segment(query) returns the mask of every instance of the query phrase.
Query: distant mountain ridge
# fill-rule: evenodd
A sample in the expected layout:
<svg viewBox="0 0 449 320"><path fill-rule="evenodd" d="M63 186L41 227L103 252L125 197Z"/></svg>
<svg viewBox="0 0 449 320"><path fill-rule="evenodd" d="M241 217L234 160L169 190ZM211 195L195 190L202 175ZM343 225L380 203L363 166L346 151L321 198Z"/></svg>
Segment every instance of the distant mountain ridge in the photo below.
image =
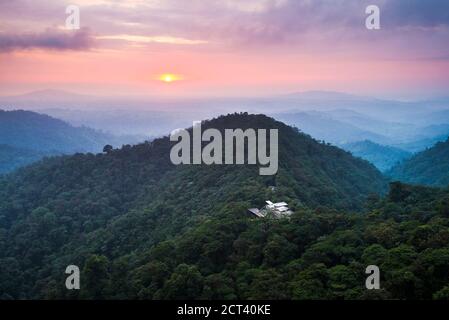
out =
<svg viewBox="0 0 449 320"><path fill-rule="evenodd" d="M51 153L41 152L27 149L19 148L7 145L1 144L0 147L0 174L7 173L12 171L20 167L28 165L41 159L46 156L52 155Z"/></svg>
<svg viewBox="0 0 449 320"><path fill-rule="evenodd" d="M371 100L374 98L360 96L352 94L341 92L333 91L313 90L308 91L294 92L287 94L281 95L278 97L285 98L298 98L302 99L321 100Z"/></svg>
<svg viewBox="0 0 449 320"><path fill-rule="evenodd" d="M347 122L340 121L333 118L328 114L321 112L298 112L294 113L287 113L275 114L274 117L290 125L292 125L298 128L303 132L310 135L314 138L335 144L342 144L359 141L360 137L384 144L390 142L389 138L385 136L359 128Z"/></svg>
<svg viewBox="0 0 449 320"><path fill-rule="evenodd" d="M368 161L375 165L380 171L384 172L390 169L399 162L412 156L411 153L398 148L396 148L389 146L384 146L373 142L368 140L367 140L345 144L340 147L350 152L355 156L359 157Z"/></svg>
<svg viewBox="0 0 449 320"><path fill-rule="evenodd" d="M45 113L68 122L74 126L85 125L92 128L125 134L142 134L156 137L175 128L184 127L196 120L205 119L232 112L244 112L268 114L292 125L296 125L315 138L328 141L335 144L341 144L365 140L370 140L376 143L398 147L410 152L417 152L442 140L441 136L449 136L448 105L430 105L424 101L408 102L385 99L339 92L317 90L256 97L220 97L212 98L202 97L120 96L92 96L52 89L32 92L23 95L0 97L0 106L10 109L20 108ZM292 114L303 115L307 114L308 119L301 119L294 123L287 118Z"/></svg>
<svg viewBox="0 0 449 320"><path fill-rule="evenodd" d="M388 173L386 174L394 179L408 183L435 186L449 186L449 138L444 142L438 142L432 147L415 155L409 159L393 167Z"/></svg>
<svg viewBox="0 0 449 320"><path fill-rule="evenodd" d="M105 144L111 144L117 146L121 143L120 138L114 136L109 134L85 127L74 127L63 121L53 118L49 116L29 111L18 110L16 111L6 111L0 110L0 144L5 144L17 147L42 151L56 151L65 153L70 152L100 152Z"/></svg>
<svg viewBox="0 0 449 320"><path fill-rule="evenodd" d="M26 93L22 94L5 96L0 96L0 101L12 101L10 102L17 101L44 101L42 102L51 101L56 101L79 100L77 101L85 100L94 99L98 97L75 93L67 91L51 89L47 89L45 90L40 90Z"/></svg>
<svg viewBox="0 0 449 320"><path fill-rule="evenodd" d="M119 137L85 127L74 127L62 121L49 116L29 111L18 110L14 111L6 111L0 110L0 145L2 145L0 167L4 168L0 172L7 172L22 165L31 163L33 160L37 160L46 155L67 154L79 152L102 152L104 145L109 144L117 147L130 142L135 142L132 137Z"/></svg>

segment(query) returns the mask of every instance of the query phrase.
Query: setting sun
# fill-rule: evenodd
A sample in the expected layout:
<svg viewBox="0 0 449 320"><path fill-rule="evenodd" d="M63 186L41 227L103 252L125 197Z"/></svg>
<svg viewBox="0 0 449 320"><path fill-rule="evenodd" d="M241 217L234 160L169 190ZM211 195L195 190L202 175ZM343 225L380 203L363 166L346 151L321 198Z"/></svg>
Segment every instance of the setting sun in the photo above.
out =
<svg viewBox="0 0 449 320"><path fill-rule="evenodd" d="M172 74L166 73L168 74L163 74L158 77L159 80L164 82L166 83L170 83L176 81L182 80L183 79L182 76L174 74Z"/></svg>

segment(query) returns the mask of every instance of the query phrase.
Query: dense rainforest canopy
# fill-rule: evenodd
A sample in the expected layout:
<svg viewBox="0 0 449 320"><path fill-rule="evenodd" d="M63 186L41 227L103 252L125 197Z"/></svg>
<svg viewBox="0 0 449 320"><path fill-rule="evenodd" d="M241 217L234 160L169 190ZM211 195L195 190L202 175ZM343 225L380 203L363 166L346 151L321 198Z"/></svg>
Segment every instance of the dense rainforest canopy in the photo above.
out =
<svg viewBox="0 0 449 320"><path fill-rule="evenodd" d="M388 195L386 179L371 164L335 147L317 141L295 129L262 115L234 114L204 122L203 128L279 128L279 170L276 176L259 176L256 165L171 165L169 158L171 143L167 137L134 146L126 146L100 154L80 154L51 158L0 179L0 298L165 299L292 299L391 298L445 298L449 291L449 190L392 184ZM267 199L287 202L295 214L289 219L255 219L246 214L248 208L262 206ZM367 291L364 287L365 269L368 264L377 264L381 270L381 291ZM81 291L68 291L65 287L65 267L74 264L81 268Z"/></svg>

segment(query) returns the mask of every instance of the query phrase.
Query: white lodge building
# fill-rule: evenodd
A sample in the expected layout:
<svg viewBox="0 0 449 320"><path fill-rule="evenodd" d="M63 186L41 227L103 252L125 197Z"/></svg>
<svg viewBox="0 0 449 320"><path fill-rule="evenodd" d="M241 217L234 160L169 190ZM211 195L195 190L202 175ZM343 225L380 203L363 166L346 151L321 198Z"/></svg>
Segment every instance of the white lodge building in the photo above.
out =
<svg viewBox="0 0 449 320"><path fill-rule="evenodd" d="M284 202L274 203L268 200L266 201L267 205L261 209L254 208L248 209L248 212L253 215L260 218L271 217L278 218L289 217L293 212L288 208L288 204Z"/></svg>

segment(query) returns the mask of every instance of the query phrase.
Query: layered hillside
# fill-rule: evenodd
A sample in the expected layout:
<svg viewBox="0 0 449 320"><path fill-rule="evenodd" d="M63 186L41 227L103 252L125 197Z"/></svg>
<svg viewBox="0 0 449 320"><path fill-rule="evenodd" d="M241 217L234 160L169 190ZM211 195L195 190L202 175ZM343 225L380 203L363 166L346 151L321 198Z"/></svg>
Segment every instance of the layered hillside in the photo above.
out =
<svg viewBox="0 0 449 320"><path fill-rule="evenodd" d="M390 170L387 175L397 180L415 184L420 184L434 186L445 186L449 185L449 140L438 143L432 147L415 155L411 158L397 165Z"/></svg>
<svg viewBox="0 0 449 320"><path fill-rule="evenodd" d="M346 122L335 119L329 114L321 112L310 111L310 112L285 113L275 115L275 118L280 120L288 124L300 128L302 132L309 134L315 138L321 140L335 144L341 144L359 141L363 137L367 139L381 143L384 143L391 140L387 137L382 135L359 127L349 122Z"/></svg>
<svg viewBox="0 0 449 320"><path fill-rule="evenodd" d="M390 169L399 162L412 156L412 154L408 152L398 148L388 146L384 146L373 142L368 140L345 144L340 147L350 152L355 156L366 160L375 165L380 171L384 172Z"/></svg>
<svg viewBox="0 0 449 320"><path fill-rule="evenodd" d="M78 152L101 152L106 143L116 146L120 146L125 143L137 142L137 138L129 136L127 137L121 137L91 129L86 127L74 127L60 120L41 114L33 112L20 110L14 111L6 111L0 110L0 173L4 173L9 172L21 166L26 165L40 159L45 156L51 156L57 154L70 154Z"/></svg>
<svg viewBox="0 0 449 320"><path fill-rule="evenodd" d="M0 264L9 266L0 280L1 291L12 297L34 297L51 296L58 287L55 282L61 275L61 268L69 264L83 265L91 254L100 254L124 266L124 272L145 256L148 250L162 241L178 236L204 224L218 216L244 218L247 208L263 206L265 200L286 201L294 211L317 207L345 209L349 211L360 209L369 194L385 192L385 181L380 172L367 162L353 157L348 153L335 147L320 143L288 126L262 115L234 114L203 122L203 129L216 128L222 131L227 128L262 128L279 130L279 172L274 176L260 176L257 165L172 165L169 158L172 143L167 137L134 146L127 146L102 154L79 154L48 159L3 179L0 185ZM20 270L13 284L7 280L15 273ZM123 291L119 297L128 298ZM215 242L211 238L211 251ZM102 297L107 293L96 292ZM187 256L185 262L191 261Z"/></svg>
<svg viewBox="0 0 449 320"><path fill-rule="evenodd" d="M40 152L32 150L13 147L8 145L0 145L0 174L10 172L20 167L28 165L41 159L46 155L51 155L48 153Z"/></svg>

